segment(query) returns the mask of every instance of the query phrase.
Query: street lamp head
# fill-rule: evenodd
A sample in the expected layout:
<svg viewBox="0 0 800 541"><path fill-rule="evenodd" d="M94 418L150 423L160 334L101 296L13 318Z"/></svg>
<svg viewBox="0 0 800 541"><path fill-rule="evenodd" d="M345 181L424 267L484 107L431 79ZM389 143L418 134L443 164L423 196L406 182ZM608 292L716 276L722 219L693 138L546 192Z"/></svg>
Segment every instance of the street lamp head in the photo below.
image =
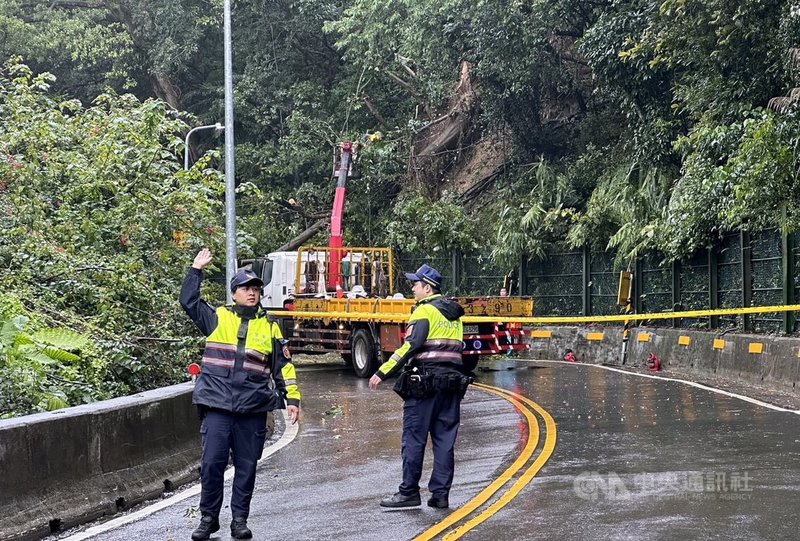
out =
<svg viewBox="0 0 800 541"><path fill-rule="evenodd" d="M225 130L225 126L218 122L216 124L210 125L197 126L189 130L185 138L184 166L184 170L189 170L189 146L190 136L194 133L201 130L207 130L214 129L216 135Z"/></svg>

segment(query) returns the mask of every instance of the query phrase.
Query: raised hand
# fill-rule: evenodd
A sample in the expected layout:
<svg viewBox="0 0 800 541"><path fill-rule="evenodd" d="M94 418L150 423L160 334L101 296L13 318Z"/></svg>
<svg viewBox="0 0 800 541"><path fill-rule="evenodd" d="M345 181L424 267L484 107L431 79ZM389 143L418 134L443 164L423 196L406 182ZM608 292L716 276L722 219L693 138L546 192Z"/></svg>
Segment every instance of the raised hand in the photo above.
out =
<svg viewBox="0 0 800 541"><path fill-rule="evenodd" d="M195 257L193 262L192 267L196 269L201 270L209 264L212 260L213 256L210 250L206 248L202 248Z"/></svg>

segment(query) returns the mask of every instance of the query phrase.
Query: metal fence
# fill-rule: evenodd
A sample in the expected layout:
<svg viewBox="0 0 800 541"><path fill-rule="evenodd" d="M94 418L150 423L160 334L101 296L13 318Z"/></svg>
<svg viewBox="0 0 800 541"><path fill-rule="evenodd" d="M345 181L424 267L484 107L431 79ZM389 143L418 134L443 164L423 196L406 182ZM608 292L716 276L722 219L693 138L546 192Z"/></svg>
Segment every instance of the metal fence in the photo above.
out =
<svg viewBox="0 0 800 541"><path fill-rule="evenodd" d="M635 277L632 302L635 312L640 313L793 304L800 296L800 235L783 235L774 230L753 233L743 232L725 235L714 249L700 251L685 260L667 263L657 254L651 254L636 262L632 269ZM404 271L412 271L425 262L439 269L444 278L444 291L456 295L497 295L507 273L513 270L519 277L518 294L534 297L536 315L608 315L622 313L616 302L620 269L614 267L615 253L581 251L555 252L542 261L521 261L518 269L497 269L484 254L439 253L432 256L401 254L397 261ZM727 329L752 332L777 332L794 333L800 331L793 313L664 320L653 323L688 328Z"/></svg>

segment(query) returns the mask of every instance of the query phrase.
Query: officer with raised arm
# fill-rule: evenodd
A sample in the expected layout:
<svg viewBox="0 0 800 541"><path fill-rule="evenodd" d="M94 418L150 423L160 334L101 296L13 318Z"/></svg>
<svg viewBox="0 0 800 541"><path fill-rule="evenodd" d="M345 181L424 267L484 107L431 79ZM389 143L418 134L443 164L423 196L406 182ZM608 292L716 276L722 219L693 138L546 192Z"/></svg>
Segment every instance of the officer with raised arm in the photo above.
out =
<svg viewBox="0 0 800 541"><path fill-rule="evenodd" d="M201 470L200 524L191 536L194 541L203 541L220 528L219 515L223 500L224 474L231 454L235 470L230 505L232 515L231 536L237 539L251 539L252 533L247 524L255 479L257 463L262 453L267 433L267 415L269 411L286 408L292 425L298 421L301 396L297 386L295 370L278 325L269 318L260 305L263 281L250 270L239 270L231 280L230 287L234 304L214 309L200 298L202 271L212 260L212 253L204 247L196 256L181 289L180 304L206 338L201 371L194 388L193 399L201 414L202 455Z"/></svg>

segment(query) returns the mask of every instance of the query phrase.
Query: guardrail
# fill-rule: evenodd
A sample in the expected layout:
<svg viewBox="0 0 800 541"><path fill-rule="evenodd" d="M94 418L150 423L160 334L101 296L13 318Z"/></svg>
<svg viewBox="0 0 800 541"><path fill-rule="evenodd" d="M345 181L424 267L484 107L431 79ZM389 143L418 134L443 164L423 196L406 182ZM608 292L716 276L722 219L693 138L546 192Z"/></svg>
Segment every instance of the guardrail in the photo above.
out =
<svg viewBox="0 0 800 541"><path fill-rule="evenodd" d="M199 422L195 407L191 403L192 384L181 384L135 395L61 410L0 421L0 541L35 539L107 515L112 515L144 500L154 498L198 477L200 451Z"/></svg>

